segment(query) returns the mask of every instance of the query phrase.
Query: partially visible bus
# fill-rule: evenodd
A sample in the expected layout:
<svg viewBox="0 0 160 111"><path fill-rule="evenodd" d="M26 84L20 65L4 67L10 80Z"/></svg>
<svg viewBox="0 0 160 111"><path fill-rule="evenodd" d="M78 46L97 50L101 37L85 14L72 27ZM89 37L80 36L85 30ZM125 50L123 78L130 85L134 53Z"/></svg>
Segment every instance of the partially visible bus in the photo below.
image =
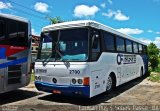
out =
<svg viewBox="0 0 160 111"><path fill-rule="evenodd" d="M90 98L106 91L109 92L115 87L146 74L148 67L148 63L147 48L146 44L140 41L129 36L119 32L109 27L94 21L85 20L83 21L74 21L61 23L47 26L42 29L40 46L36 63L35 64L35 77L36 79L35 84L38 90L48 92L55 94L60 94L76 96L85 97Z"/></svg>
<svg viewBox="0 0 160 111"><path fill-rule="evenodd" d="M31 28L30 23L27 19L19 17L13 15L5 14L0 14L0 93L2 93L17 89L18 88L28 85L28 84L30 80L30 72L31 54Z"/></svg>

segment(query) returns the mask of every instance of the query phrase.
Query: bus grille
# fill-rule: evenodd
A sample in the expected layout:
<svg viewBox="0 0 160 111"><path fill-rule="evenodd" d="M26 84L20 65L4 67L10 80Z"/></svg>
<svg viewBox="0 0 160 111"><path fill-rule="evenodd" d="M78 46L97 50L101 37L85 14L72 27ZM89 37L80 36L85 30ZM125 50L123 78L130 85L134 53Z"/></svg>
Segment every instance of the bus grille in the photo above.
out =
<svg viewBox="0 0 160 111"><path fill-rule="evenodd" d="M8 67L8 84L12 84L21 83L21 76L22 74L21 69L21 65L11 65L9 66Z"/></svg>

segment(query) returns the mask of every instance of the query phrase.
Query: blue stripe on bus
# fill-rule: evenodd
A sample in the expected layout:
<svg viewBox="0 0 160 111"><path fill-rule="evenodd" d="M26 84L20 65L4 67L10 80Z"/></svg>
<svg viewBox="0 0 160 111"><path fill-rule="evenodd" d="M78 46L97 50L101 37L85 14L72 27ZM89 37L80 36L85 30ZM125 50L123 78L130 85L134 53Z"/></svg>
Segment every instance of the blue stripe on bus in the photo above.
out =
<svg viewBox="0 0 160 111"><path fill-rule="evenodd" d="M46 92L53 93L53 90L57 90L62 91L60 92L64 95L72 96L81 97L85 97L89 98L90 96L90 86L86 86L78 85L75 86L71 85L58 85L46 83L37 81L35 81L35 85L38 90ZM81 92L81 94L74 94L77 92Z"/></svg>
<svg viewBox="0 0 160 111"><path fill-rule="evenodd" d="M0 69L3 68L5 68L9 66L10 65L16 65L22 63L27 62L28 58L26 57L16 60L4 63L0 64Z"/></svg>

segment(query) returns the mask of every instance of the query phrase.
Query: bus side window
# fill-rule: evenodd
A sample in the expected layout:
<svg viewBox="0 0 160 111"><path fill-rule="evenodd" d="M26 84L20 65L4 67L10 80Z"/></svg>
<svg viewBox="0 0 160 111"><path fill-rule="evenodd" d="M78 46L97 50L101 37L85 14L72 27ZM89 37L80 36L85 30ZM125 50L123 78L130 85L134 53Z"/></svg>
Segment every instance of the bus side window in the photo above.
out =
<svg viewBox="0 0 160 111"><path fill-rule="evenodd" d="M124 41L126 42L126 52L128 53L132 53L133 52L132 47L132 41L128 40Z"/></svg>
<svg viewBox="0 0 160 111"><path fill-rule="evenodd" d="M143 51L142 46L143 45L139 44L139 54L142 54Z"/></svg>
<svg viewBox="0 0 160 111"><path fill-rule="evenodd" d="M143 44L143 54L147 54L147 46L144 46Z"/></svg>
<svg viewBox="0 0 160 111"><path fill-rule="evenodd" d="M18 42L22 44L20 45L26 45L27 47L27 40L28 42L27 37L28 37L27 33L28 29L27 28L25 28L29 26L25 23L18 23L18 28L17 32L18 38Z"/></svg>
<svg viewBox="0 0 160 111"><path fill-rule="evenodd" d="M133 42L133 52L137 54L138 52L138 44L135 42Z"/></svg>
<svg viewBox="0 0 160 111"><path fill-rule="evenodd" d="M0 43L4 43L5 39L5 25L4 21L0 19Z"/></svg>
<svg viewBox="0 0 160 111"><path fill-rule="evenodd" d="M98 58L100 54L100 33L98 31L94 31L94 33L92 35L92 56L91 57L92 61L96 61Z"/></svg>
<svg viewBox="0 0 160 111"><path fill-rule="evenodd" d="M23 45L27 46L28 44L27 40L28 34L27 30L28 31L27 27L29 26L25 23L19 22L18 22L11 20L9 20L8 27L8 31L9 41L10 45L25 46Z"/></svg>
<svg viewBox="0 0 160 111"><path fill-rule="evenodd" d="M125 52L125 44L124 39L118 36L116 38L116 48L118 52Z"/></svg>
<svg viewBox="0 0 160 111"><path fill-rule="evenodd" d="M115 44L114 35L106 32L104 34L105 45L105 49L108 51L115 51Z"/></svg>

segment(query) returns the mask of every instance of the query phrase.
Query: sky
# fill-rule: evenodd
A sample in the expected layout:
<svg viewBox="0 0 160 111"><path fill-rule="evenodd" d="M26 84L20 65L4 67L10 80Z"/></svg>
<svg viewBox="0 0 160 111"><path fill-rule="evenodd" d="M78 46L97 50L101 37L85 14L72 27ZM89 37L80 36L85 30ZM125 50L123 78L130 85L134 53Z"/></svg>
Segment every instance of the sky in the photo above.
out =
<svg viewBox="0 0 160 111"><path fill-rule="evenodd" d="M32 25L32 34L36 35L40 35L41 29L45 26L50 24L49 18L51 17L55 17L60 16L62 20L66 21L75 20L85 20L87 19L94 20L111 27L121 32L132 36L133 37L138 39L148 44L152 42L155 43L160 49L160 0L0 0L0 13L4 13L11 14L24 17L30 20Z"/></svg>

